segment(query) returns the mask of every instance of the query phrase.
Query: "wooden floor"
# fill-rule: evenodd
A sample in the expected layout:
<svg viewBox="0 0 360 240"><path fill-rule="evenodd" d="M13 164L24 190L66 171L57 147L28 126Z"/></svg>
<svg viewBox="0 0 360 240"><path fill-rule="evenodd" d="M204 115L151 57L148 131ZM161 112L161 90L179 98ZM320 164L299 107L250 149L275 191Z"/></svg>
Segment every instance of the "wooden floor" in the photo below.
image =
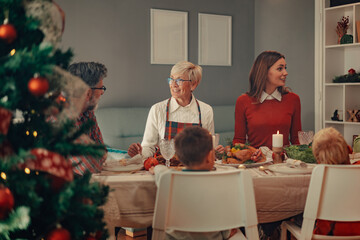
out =
<svg viewBox="0 0 360 240"><path fill-rule="evenodd" d="M147 238L147 236L146 235L135 237L134 238L126 235L125 232L125 230L123 229L121 229L118 234L117 240L146 240Z"/></svg>

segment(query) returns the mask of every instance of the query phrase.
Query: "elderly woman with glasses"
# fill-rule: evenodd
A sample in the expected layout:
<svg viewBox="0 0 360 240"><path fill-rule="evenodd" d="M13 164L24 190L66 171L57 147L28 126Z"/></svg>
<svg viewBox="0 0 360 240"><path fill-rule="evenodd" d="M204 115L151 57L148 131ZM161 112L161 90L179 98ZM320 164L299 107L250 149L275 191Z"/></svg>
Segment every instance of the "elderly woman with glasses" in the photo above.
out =
<svg viewBox="0 0 360 240"><path fill-rule="evenodd" d="M198 125L208 130L210 134L214 134L214 130L213 111L211 106L201 101L197 100L193 94L193 92L200 83L202 76L202 68L199 66L187 61L182 61L174 65L171 70L170 76L167 80L170 88L171 97L152 106L149 112L142 143L135 143L131 144L128 150L128 154L132 157L138 154L142 154L144 159L151 156L155 153L155 148L159 143L161 139L170 139L174 138L176 134L188 126ZM217 151L223 151L223 147L221 146L217 147Z"/></svg>

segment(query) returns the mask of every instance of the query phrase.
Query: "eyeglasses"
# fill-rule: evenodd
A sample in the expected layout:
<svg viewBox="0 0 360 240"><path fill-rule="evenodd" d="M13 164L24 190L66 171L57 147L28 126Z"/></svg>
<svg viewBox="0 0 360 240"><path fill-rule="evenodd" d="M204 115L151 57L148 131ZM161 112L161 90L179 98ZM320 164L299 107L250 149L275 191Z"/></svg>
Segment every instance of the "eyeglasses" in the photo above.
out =
<svg viewBox="0 0 360 240"><path fill-rule="evenodd" d="M178 85L180 86L184 83L182 82L188 81L192 81L190 80L177 79L167 78L169 85L173 84L174 82Z"/></svg>
<svg viewBox="0 0 360 240"><path fill-rule="evenodd" d="M104 86L98 88L94 87L90 88L93 90L103 90L105 92L106 91L106 87Z"/></svg>

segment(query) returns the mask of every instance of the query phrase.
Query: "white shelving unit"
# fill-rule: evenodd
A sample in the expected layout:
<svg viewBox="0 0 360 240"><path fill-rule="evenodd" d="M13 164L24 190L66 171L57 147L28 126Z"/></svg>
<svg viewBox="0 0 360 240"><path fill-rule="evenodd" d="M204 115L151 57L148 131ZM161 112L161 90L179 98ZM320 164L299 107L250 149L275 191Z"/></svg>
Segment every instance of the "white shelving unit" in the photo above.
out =
<svg viewBox="0 0 360 240"><path fill-rule="evenodd" d="M333 127L340 131L343 135L348 144L352 145L353 135L360 135L360 122L348 122L349 114L347 111L353 109L360 110L360 83L333 83L333 77L346 74L350 68L355 69L357 73L360 72L360 42L357 36L356 25L356 21L360 21L360 3L349 4L335 7L330 7L330 0L315 0L315 82L315 100L315 109L320 112L315 115L316 127L316 131L325 127ZM353 35L353 43L347 44L338 44L338 37L336 33L337 22L341 20L343 16L349 16L349 27L347 34ZM343 121L332 121L331 118L336 109L339 111L340 117Z"/></svg>

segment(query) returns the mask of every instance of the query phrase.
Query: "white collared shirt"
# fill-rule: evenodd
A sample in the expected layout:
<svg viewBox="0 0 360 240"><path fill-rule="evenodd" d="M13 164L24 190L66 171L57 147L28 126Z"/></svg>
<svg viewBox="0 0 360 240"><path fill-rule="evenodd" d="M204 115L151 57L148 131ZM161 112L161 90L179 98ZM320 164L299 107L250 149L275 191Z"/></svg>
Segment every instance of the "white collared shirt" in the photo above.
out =
<svg viewBox="0 0 360 240"><path fill-rule="evenodd" d="M141 144L143 148L142 153L144 157L148 157L153 156L155 150L155 146L158 145L160 139L164 138L165 131L166 117L166 108L168 99L164 100L164 101L154 104L151 108L149 112L144 133L143 140ZM179 105L175 99L171 98L169 106L169 121L188 123L199 123L199 114L198 107L193 94L192 99L188 105L183 107ZM201 115L202 127L208 130L212 134L214 134L213 110L211 106L201 101L197 100L200 107Z"/></svg>
<svg viewBox="0 0 360 240"><path fill-rule="evenodd" d="M281 101L282 97L281 93L276 89L272 94L269 94L264 91L263 91L261 96L260 99L260 103L262 103L266 100L270 100L275 99L279 101Z"/></svg>

